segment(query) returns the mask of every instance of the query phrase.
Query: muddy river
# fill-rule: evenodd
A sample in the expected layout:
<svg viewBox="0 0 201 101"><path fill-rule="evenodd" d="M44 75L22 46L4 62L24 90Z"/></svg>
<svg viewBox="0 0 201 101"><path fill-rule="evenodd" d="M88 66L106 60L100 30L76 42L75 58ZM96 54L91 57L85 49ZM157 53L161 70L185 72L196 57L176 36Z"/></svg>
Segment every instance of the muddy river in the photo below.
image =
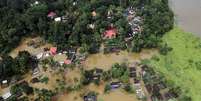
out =
<svg viewBox="0 0 201 101"><path fill-rule="evenodd" d="M170 6L174 12L175 13L176 23L178 26L185 30L185 31L195 33L193 34L200 36L201 38L201 0L169 0L170 2Z"/></svg>

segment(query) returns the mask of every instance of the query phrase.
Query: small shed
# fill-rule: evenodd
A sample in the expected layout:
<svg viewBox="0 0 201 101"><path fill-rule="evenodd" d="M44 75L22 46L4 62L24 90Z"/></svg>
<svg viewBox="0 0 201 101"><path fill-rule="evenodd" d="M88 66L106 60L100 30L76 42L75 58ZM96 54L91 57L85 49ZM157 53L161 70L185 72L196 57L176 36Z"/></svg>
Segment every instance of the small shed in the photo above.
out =
<svg viewBox="0 0 201 101"><path fill-rule="evenodd" d="M94 95L86 95L88 96L84 96L84 101L97 101L97 97Z"/></svg>
<svg viewBox="0 0 201 101"><path fill-rule="evenodd" d="M121 87L121 82L114 82L110 83L112 89L115 89Z"/></svg>

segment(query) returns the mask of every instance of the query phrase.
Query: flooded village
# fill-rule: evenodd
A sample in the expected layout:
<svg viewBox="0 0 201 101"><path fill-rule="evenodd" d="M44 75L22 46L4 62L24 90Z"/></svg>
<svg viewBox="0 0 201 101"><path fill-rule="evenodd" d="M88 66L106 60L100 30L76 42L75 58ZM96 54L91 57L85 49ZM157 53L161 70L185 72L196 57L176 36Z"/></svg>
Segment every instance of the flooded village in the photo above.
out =
<svg viewBox="0 0 201 101"><path fill-rule="evenodd" d="M118 4L111 1L108 7L100 6L106 1L97 2L92 0L90 5L84 5L82 1L74 0L68 3L73 7L68 8L68 10L73 10L71 15L68 11L57 13L61 11L49 9L44 15L46 20L51 23L45 23L50 25L53 30L48 30L44 36L35 35L22 38L20 44L10 52L6 58L5 66L1 66L4 68L9 65L13 65L6 62L8 61L26 70L19 70L22 75L16 75L1 79L0 97L0 101L82 101L159 101L167 101L175 99L179 96L172 87L168 85L165 78L156 72L150 67L144 64L142 62L154 57L160 51L155 46L158 40L154 40L152 35L147 42L143 41L151 32L145 35L143 27L145 16L141 16L138 13L144 9L144 4L139 7L128 6L124 7L122 1ZM37 7L46 2L39 1L34 1L30 7ZM84 9L79 9L78 4L79 3L85 7ZM38 29L42 29L43 23L37 25ZM68 24L68 28L63 26L64 24ZM40 8L45 7L47 6L42 5ZM102 18L100 14L105 14ZM57 4L53 3L50 7ZM11 68L15 71L18 71L14 68ZM30 11L35 10L39 9L31 9ZM30 66L28 70L26 66ZM93 7L94 4L98 7ZM61 29L55 29L61 27ZM150 49L146 49L147 46Z"/></svg>
<svg viewBox="0 0 201 101"><path fill-rule="evenodd" d="M141 101L139 100L148 101L153 101L155 92L159 92L160 89L165 89L163 95L159 96L160 99L170 99L176 97L169 93L164 82L159 80L161 79L156 75L155 75L151 69L149 72L149 68L141 64L142 60L151 58L158 53L157 49L142 50L142 52L138 53L131 53L127 51L120 51L112 53L106 53L102 52L95 54L90 55L84 54L79 53L78 49L70 48L66 50L57 50L57 48L50 44L43 43L41 38L37 37L33 38L27 38L23 40L19 47L18 47L9 54L14 57L21 51L25 50L29 52L39 60L39 64L31 71L22 77L13 84L10 80L6 80L8 85L5 87L1 86L0 93L4 99L8 98L12 96L10 91L12 86L16 83L19 84L24 83L36 89L43 89L54 90L61 93L55 94L51 101L109 101L113 100L117 101L121 101L126 99L126 101ZM122 62L126 66L122 72L128 71L128 80L124 81L124 82L117 78L108 77L107 80L103 80L105 79L104 75L108 75L112 68L117 68L113 65L118 64L122 64ZM37 94L27 96L31 101L37 96ZM86 86L82 84L84 78L88 81ZM153 84L148 82L156 82L157 85ZM105 89L109 89L108 93ZM35 44L29 44L33 42ZM2 81L3 84L6 81ZM22 94L20 97L24 96ZM89 94L92 93L92 95Z"/></svg>

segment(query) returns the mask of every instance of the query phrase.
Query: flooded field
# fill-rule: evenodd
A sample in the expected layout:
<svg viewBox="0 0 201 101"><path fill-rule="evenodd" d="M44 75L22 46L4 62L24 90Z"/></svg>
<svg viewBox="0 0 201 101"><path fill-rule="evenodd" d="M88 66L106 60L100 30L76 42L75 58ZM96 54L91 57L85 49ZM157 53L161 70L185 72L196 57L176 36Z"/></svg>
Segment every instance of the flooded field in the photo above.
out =
<svg viewBox="0 0 201 101"><path fill-rule="evenodd" d="M24 51L25 50L29 52L34 55L36 55L43 51L43 48L47 47L51 47L53 45L49 44L45 43L46 44L41 43L40 47L35 48L31 46L28 46L28 43L32 41L42 41L42 38L38 37L33 38L29 37L30 38L24 38L21 42L19 46L12 51L11 51L9 55L13 57L16 57L19 52L20 51Z"/></svg>
<svg viewBox="0 0 201 101"><path fill-rule="evenodd" d="M170 1L170 5L172 8L175 14L176 18L176 22L178 25L180 27L186 31L191 32L196 35L201 36L201 0L168 0Z"/></svg>
<svg viewBox="0 0 201 101"><path fill-rule="evenodd" d="M70 85L75 85L79 80L80 82L81 75L81 71L77 68L73 69L75 70L68 70L67 73L64 74L65 79L64 77L66 83Z"/></svg>
<svg viewBox="0 0 201 101"><path fill-rule="evenodd" d="M136 97L136 95L134 94L129 94L122 90L114 90L107 94L104 94L104 87L102 86L97 86L92 84L88 86L85 88L86 89L79 92L72 92L67 94L63 94L58 97L59 99L56 101L83 101L83 98L81 97L84 93L85 95L87 91L93 91L98 92L98 101L139 101Z"/></svg>
<svg viewBox="0 0 201 101"><path fill-rule="evenodd" d="M130 63L142 60L142 59L146 59L151 58L155 53L156 55L157 51L156 49L153 49L149 50L143 50L142 52L138 53L129 53L125 51L123 51L117 54L116 53L106 54L100 53L92 55L89 55L84 64L86 66L85 69L89 70L95 68L95 67L100 68L105 70L109 70L114 63L121 63L123 62ZM111 91L109 94L105 94L104 92L105 84L104 82L100 82L100 85L98 86L94 84L91 84L83 88L81 91L77 92L73 92L66 94L59 95L58 100L59 101L83 101L81 95L85 94L90 91L94 91L98 93L98 101L139 101L136 97L136 95L134 94L129 94L124 91L120 89ZM70 76L71 74L71 77L68 77L68 79L73 80L74 77L78 76L79 79L79 72L74 71L65 76Z"/></svg>
<svg viewBox="0 0 201 101"><path fill-rule="evenodd" d="M92 69L96 67L96 68L100 68L104 70L109 70L114 63L120 63L124 62L129 63L136 62L137 60L137 62L143 59L147 59L152 57L153 55L157 53L157 50L156 49L152 49L148 50L144 49L145 50L141 50L143 51L139 53L130 53L126 51L121 51L120 53L116 54L117 53L106 54L100 53L92 55L90 55L87 59L84 64L85 64L87 70L90 69Z"/></svg>
<svg viewBox="0 0 201 101"><path fill-rule="evenodd" d="M125 62L126 63L138 62L143 59L147 59L150 58L157 53L157 49L151 49L147 50L145 49L138 53L130 53L126 51L122 51L118 53L114 53L106 54L101 53L90 55L87 58L85 62L84 60L84 69L89 70L89 69L100 68L104 70L109 70L113 64L117 63L121 63ZM57 95L58 101L83 101L83 100L82 96L86 94L87 92L92 91L97 92L98 94L98 101L138 101L135 94L129 94L124 91L120 90L122 89L112 91L108 94L104 93L105 84L106 83L101 81L99 86L95 85L96 84L91 84L82 88L80 91L75 91L68 93L61 93ZM31 79L33 78L32 73L27 73L24 80L29 82L32 87L42 89L56 90L54 89L58 87L58 83L57 80L64 80L64 81L67 86L75 85L80 82L81 76L81 71L79 68L69 69L65 69L65 70L61 72L49 68L45 71L41 70L41 77L48 77L49 79L47 84L43 83L30 83ZM36 48L32 46L28 46L29 41L42 40L41 38L37 37L35 38L27 38L22 41L20 45L20 46L13 50L10 54L12 57L16 57L19 51L23 51L24 50L28 51L32 54L35 55L40 53L43 52L43 48L48 47L52 47L51 43L50 45L45 43ZM58 54L54 56L53 55L53 59L58 62L63 61L67 58L66 55L62 54ZM42 68L39 64L39 68L40 68L43 69ZM34 95L33 98L35 97Z"/></svg>
<svg viewBox="0 0 201 101"><path fill-rule="evenodd" d="M114 90L116 91L112 91L111 93L103 95L98 96L98 99L102 99L102 101L138 101L138 100L135 95L136 94L129 94L123 91L119 90Z"/></svg>

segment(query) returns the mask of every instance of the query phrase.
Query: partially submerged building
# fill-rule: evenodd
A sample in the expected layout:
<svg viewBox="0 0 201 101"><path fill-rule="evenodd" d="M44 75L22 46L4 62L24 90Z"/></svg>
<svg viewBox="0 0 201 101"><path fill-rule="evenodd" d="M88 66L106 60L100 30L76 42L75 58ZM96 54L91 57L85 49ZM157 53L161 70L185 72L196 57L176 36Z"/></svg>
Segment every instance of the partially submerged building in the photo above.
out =
<svg viewBox="0 0 201 101"><path fill-rule="evenodd" d="M115 89L121 87L122 83L120 82L111 82L110 85L112 89Z"/></svg>
<svg viewBox="0 0 201 101"><path fill-rule="evenodd" d="M83 101L97 101L97 97L94 95L87 95L86 96L85 95L83 99L85 100Z"/></svg>

